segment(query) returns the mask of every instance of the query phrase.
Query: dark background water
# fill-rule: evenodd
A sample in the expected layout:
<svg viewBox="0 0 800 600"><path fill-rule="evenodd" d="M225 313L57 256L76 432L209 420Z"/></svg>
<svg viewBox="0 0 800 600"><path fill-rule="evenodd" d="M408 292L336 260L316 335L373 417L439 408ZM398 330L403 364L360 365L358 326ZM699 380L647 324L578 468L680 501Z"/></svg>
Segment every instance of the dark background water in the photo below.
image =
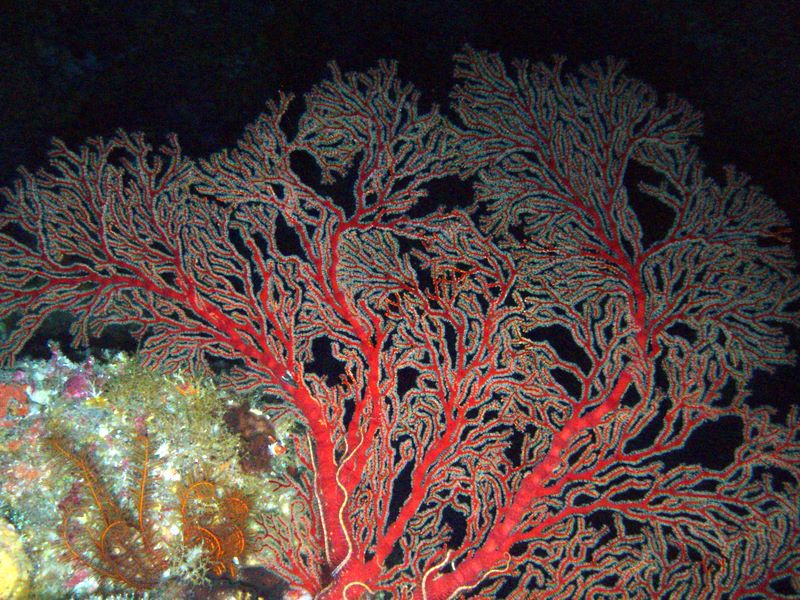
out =
<svg viewBox="0 0 800 600"><path fill-rule="evenodd" d="M10 183L19 164L34 168L44 163L51 136L62 138L74 147L90 136L110 136L116 128L145 131L155 143L176 131L187 154L199 156L233 145L243 129L281 89L301 95L328 74L327 61L336 60L345 71L371 68L379 58L398 59L401 77L416 84L426 99L445 105L452 82L452 57L466 42L477 48L500 52L506 61L516 57L548 62L553 54L566 55L569 68L610 55L628 60L627 74L651 84L662 96L674 92L705 113L705 137L698 142L712 173L719 175L724 164L733 163L749 174L788 212L795 231L793 246L800 253L798 192L800 179L800 3L790 0L766 2L722 0L705 2L687 0L553 1L522 0L365 2L275 1L3 0L0 6L0 185ZM753 385L757 394L796 403L799 389L795 371L784 368L775 376L758 375Z"/></svg>

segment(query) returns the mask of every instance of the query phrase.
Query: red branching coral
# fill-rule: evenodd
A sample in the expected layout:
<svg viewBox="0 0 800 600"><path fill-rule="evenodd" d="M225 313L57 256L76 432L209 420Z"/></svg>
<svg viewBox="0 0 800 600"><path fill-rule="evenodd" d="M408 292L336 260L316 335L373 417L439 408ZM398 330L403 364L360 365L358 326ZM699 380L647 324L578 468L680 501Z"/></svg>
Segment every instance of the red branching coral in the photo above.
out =
<svg viewBox="0 0 800 600"><path fill-rule="evenodd" d="M797 363L786 331L797 325L800 282L786 236L788 221L770 198L731 167L719 182L708 174L693 139L701 133L701 115L676 97L659 100L652 88L623 74L623 63L611 59L568 74L560 58L551 66L518 61L509 69L499 56L466 48L456 56L450 119L398 78L396 64L384 62L364 73L343 74L337 67L305 97L305 113L292 124L291 96L282 93L246 131L236 147L197 161L183 155L175 136L155 152L142 135L121 133L76 150L55 141L49 166L0 191L0 316L14 323L0 343L0 363L10 363L49 315L69 310L78 347L111 325L125 325L140 341L145 364L167 372L231 362L229 383L236 391L271 394L302 420L307 431L292 444L304 469L282 483L296 492L287 512L260 517L260 541L275 556L271 571L321 600L387 592L397 599L452 598L462 595L563 598L768 597L797 593L800 558L800 410L773 414L749 401L752 375ZM243 547L231 505L199 484L184 498L189 534L207 546L224 571ZM105 548L116 539L132 544L145 533L109 507L91 469L73 453L70 459L93 495L100 530L81 533L99 546L96 568L122 570ZM237 421L253 456L267 463L269 431ZM462 191L448 194L454 174L473 178L475 201L467 211L457 207Z"/></svg>

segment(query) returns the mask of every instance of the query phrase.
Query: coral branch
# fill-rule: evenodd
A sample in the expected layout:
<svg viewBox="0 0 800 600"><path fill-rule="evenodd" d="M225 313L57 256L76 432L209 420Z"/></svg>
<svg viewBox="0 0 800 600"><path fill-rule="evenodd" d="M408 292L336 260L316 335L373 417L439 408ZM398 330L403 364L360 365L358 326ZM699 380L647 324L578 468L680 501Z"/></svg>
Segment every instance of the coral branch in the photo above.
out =
<svg viewBox="0 0 800 600"><path fill-rule="evenodd" d="M795 364L786 332L799 324L800 279L786 237L788 223L775 203L730 167L721 183L707 175L693 140L701 133L701 115L676 97L660 100L652 88L624 74L624 63L610 59L569 74L561 57L551 66L518 60L510 70L497 55L466 48L457 57L450 119L435 106L425 111L414 87L399 80L395 63L384 62L364 73L343 73L337 68L308 94L297 126L287 126L292 97L282 93L248 129L236 147L197 161L184 157L174 136L156 153L138 134L91 140L77 152L56 141L49 167L35 174L23 171L0 216L0 317L13 321L2 358L10 362L48 315L70 311L76 344L85 344L109 325L125 325L139 338L146 364L168 371L217 367L231 386L300 416L304 429L292 433L300 466L277 483L266 472L278 447L270 423L245 404L230 407L223 420L242 444L241 462L248 474L293 492L293 500L266 515L234 490L199 478L180 493L185 539L202 547L214 574L235 577L235 559L247 551L304 594L337 599L388 593L394 598L508 597L766 597L796 587L799 540L797 411L773 416L745 401L753 373ZM88 497L65 512L64 538L75 560L139 590L156 584L162 561L146 515L150 454L145 439L134 518L122 512L84 455L57 440L52 443ZM446 190L456 174L474 182L475 200L466 211L456 206L462 198L426 197L430 190ZM92 512L93 529L78 527L77 510ZM250 538L243 519L252 512L257 532Z"/></svg>

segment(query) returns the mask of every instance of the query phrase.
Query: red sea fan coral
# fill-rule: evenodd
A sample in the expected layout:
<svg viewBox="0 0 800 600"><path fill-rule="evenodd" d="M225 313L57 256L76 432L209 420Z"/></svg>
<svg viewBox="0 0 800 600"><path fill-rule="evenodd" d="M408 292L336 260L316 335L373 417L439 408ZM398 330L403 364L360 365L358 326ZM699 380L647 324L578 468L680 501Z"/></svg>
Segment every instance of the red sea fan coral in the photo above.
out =
<svg viewBox="0 0 800 600"><path fill-rule="evenodd" d="M51 313L71 311L75 341L81 345L111 325L126 325L139 339L146 364L169 372L224 361L235 389L274 395L301 418L306 430L294 445L304 469L286 483L297 490L288 511L262 519L280 577L322 599L386 592L398 599L448 598L467 593L551 598L764 597L795 593L800 562L800 412L772 414L748 401L753 373L795 363L786 330L796 324L800 282L785 236L787 220L771 199L732 168L717 182L699 159L700 115L673 96L663 99L612 59L568 74L560 58L551 66L518 61L509 69L498 56L468 49L457 55L451 119L424 101L388 61L364 73L343 74L334 64L329 78L310 90L299 122L289 125L291 97L282 93L245 132L236 147L197 161L183 155L175 137L155 152L142 135L119 133L109 140L93 139L78 151L56 141L50 166L34 174L24 170L0 212L0 317L17 318L1 345L9 362ZM233 510L199 486L184 498L190 537L207 546L219 572L229 570L242 546ZM100 545L100 555L82 559L113 573L123 569L104 548L118 534L141 554L147 528L116 513L84 460L66 452L94 503L98 531L77 532ZM455 175L474 178L475 203L466 211L445 195ZM213 515L192 507L207 503L225 517L226 526L208 537L200 528ZM255 429L258 456L270 434Z"/></svg>

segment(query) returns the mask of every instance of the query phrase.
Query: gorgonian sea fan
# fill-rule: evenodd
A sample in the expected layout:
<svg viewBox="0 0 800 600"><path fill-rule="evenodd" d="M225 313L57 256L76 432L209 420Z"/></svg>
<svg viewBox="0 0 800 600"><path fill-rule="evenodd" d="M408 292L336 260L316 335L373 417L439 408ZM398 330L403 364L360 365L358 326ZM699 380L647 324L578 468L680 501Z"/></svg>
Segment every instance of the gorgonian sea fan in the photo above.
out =
<svg viewBox="0 0 800 600"><path fill-rule="evenodd" d="M268 390L298 412L308 432L294 441L305 469L286 483L298 491L289 518L257 518L261 543L278 557L268 565L293 585L323 598L354 598L383 591L396 598L498 597L772 597L798 589L798 414L795 408L782 418L744 402L753 370L793 364L785 328L797 324L798 278L785 238L787 222L772 200L730 168L722 185L706 175L690 139L700 133L700 115L673 97L660 104L651 88L622 74L622 63L611 60L565 75L560 58L553 67L519 61L511 74L498 56L468 49L456 56L455 120L419 106L419 92L398 80L394 63L383 63L366 73L343 74L337 69L309 93L294 136L284 124L291 98L281 94L246 131L236 148L198 161L184 157L174 137L156 154L139 135L120 134L73 152L57 141L49 169L21 175L0 218L0 314L20 316L4 347L10 360L46 316L59 309L74 313L77 344L114 322L133 327L148 363L169 370L219 357L237 362L230 381L239 388ZM427 195L431 182L458 173L475 181L476 201L470 211L443 207ZM726 423L741 438L726 458L712 467L687 455L686 447ZM297 166L314 163L319 177Z"/></svg>

